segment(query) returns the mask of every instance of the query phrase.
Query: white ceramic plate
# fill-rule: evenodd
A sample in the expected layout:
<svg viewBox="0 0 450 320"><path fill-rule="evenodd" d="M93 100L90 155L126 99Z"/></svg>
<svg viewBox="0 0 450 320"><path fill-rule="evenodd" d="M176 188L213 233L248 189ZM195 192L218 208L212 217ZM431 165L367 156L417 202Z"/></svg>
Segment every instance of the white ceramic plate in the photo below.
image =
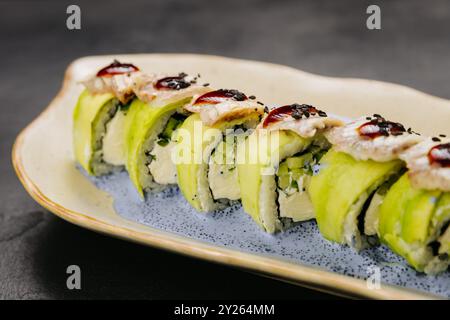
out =
<svg viewBox="0 0 450 320"><path fill-rule="evenodd" d="M359 255L348 248L327 242L320 237L314 223L303 224L283 234L271 236L260 231L238 207L207 216L196 213L189 208L176 190L149 197L144 203L137 198L124 172L100 179L88 179L76 166L72 152L72 114L74 105L82 87L77 82L91 72L111 62L113 58L134 63L146 72L200 73L203 80L218 88L237 88L270 105L278 105L296 102L313 104L329 112L349 117L378 113L423 133L433 135L440 133L449 134L450 101L434 97L403 86L367 80L322 77L279 65L212 56L181 54L143 54L87 57L74 61L67 70L63 87L47 109L18 136L13 151L13 163L19 178L30 195L44 207L66 220L89 229L117 237L184 254L245 269L320 290L348 296L392 299L450 297L450 278L449 271L438 277L420 276L384 247L373 249ZM381 268L381 288L368 287L365 279L373 273L373 267Z"/></svg>

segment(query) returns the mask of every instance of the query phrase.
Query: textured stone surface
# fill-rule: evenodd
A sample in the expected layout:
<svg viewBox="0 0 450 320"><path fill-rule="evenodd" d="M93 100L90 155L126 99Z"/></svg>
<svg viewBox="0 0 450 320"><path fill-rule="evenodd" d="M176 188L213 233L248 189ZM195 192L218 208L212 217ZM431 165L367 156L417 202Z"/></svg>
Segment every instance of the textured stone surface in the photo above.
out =
<svg viewBox="0 0 450 320"><path fill-rule="evenodd" d="M209 2L194 1L128 1L112 5L105 1L81 1L82 31L68 31L65 26L67 2L0 2L0 94L3 103L0 127L0 298L140 298L149 299L184 298L328 298L324 294L266 279L240 271L105 237L63 222L38 206L23 190L13 172L9 155L15 137L21 129L42 111L59 89L65 68L73 59L86 55L142 52L187 52L212 54L282 63L315 73L336 76L369 78L403 84L449 99L450 42L447 34L450 29L450 5L447 0L433 1L432 5L420 0L400 1L376 1L382 8L382 31L368 31L365 26L365 10L369 1L266 1L262 0ZM76 292L65 289L65 268L71 263L82 267L83 290Z"/></svg>

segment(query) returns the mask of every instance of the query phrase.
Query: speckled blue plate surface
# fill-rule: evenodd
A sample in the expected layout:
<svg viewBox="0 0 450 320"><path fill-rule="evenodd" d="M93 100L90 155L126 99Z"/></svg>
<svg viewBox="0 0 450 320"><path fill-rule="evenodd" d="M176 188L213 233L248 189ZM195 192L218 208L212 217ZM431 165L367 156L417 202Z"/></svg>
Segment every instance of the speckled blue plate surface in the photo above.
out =
<svg viewBox="0 0 450 320"><path fill-rule="evenodd" d="M284 232L273 235L268 234L262 231L243 210L239 204L227 209L210 214L203 214L190 207L176 187L167 190L159 194L148 194L145 201L141 200L138 196L130 181L126 172L120 172L109 176L100 178L90 178L97 186L111 194L114 199L114 207L117 213L126 218L152 227L223 247L285 259L298 264L316 266L337 273L362 279L366 279L375 273L375 267L379 268L382 282L389 284L418 290L450 298L450 272L446 272L437 276L427 276L417 272L406 264L404 260L393 253L384 246L367 249L359 253L348 247L327 241L320 234L314 221L300 223Z"/></svg>

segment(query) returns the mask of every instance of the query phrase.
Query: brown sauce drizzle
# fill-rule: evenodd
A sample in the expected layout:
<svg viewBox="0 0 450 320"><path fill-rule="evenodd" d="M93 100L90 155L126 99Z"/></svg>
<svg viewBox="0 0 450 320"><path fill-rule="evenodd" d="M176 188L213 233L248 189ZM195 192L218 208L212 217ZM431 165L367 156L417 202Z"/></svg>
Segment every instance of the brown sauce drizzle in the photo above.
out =
<svg viewBox="0 0 450 320"><path fill-rule="evenodd" d="M209 92L197 98L194 104L194 105L209 104L217 104L225 101L230 99L236 101L244 101L248 99L246 95L240 91L231 89L232 90L224 89L220 89L218 90Z"/></svg>
<svg viewBox="0 0 450 320"><path fill-rule="evenodd" d="M438 164L443 167L447 167L446 168L450 167L450 143L447 143L443 144L439 144L431 148L428 154L429 163L432 164Z"/></svg>
<svg viewBox="0 0 450 320"><path fill-rule="evenodd" d="M358 131L361 136L373 139L382 136L387 136L392 135L394 136L401 135L406 131L403 125L399 123L388 121L384 118L379 115L375 114L373 119L361 125L358 129Z"/></svg>
<svg viewBox="0 0 450 320"><path fill-rule="evenodd" d="M317 114L322 117L327 117L327 114L323 111L319 110L314 107L310 105L304 104L290 104L292 105L287 105L279 107L270 111L268 115L265 119L263 123L263 128L265 128L271 124L277 122L281 121L286 118L290 116L295 119L299 120L303 117L308 118Z"/></svg>
<svg viewBox="0 0 450 320"><path fill-rule="evenodd" d="M154 84L154 88L158 90L179 90L187 88L188 87L192 84L184 79L188 75L184 73L180 73L178 76L167 77L160 79Z"/></svg>
<svg viewBox="0 0 450 320"><path fill-rule="evenodd" d="M110 77L114 75L124 74L139 71L137 67L132 64L124 63L120 63L119 61L115 60L111 64L99 70L96 76L99 77Z"/></svg>

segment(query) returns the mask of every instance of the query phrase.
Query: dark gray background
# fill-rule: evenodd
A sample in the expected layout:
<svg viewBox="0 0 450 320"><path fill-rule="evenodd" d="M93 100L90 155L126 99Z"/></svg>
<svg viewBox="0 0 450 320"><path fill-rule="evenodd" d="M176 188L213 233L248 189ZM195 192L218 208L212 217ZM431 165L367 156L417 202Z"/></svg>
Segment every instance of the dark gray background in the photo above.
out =
<svg viewBox="0 0 450 320"><path fill-rule="evenodd" d="M398 1L372 1L382 7L382 31L368 31L365 26L367 1L270 1L266 0L234 1L185 1L177 1L65 2L61 1L0 1L0 95L2 103L0 126L0 298L28 299L57 298L140 298L144 299L197 298L330 298L324 294L263 278L237 270L196 260L102 236L61 221L35 203L22 188L13 171L10 161L10 152L15 137L21 129L42 111L59 89L65 69L72 60L85 55L143 52L182 52L205 53L275 62L326 75L369 78L400 83L443 97L450 98L450 4L449 0L435 1L412 0ZM82 31L70 31L65 28L66 8L69 3L80 4L82 12ZM71 264L79 264L82 270L82 291L70 291L65 288L65 268Z"/></svg>

